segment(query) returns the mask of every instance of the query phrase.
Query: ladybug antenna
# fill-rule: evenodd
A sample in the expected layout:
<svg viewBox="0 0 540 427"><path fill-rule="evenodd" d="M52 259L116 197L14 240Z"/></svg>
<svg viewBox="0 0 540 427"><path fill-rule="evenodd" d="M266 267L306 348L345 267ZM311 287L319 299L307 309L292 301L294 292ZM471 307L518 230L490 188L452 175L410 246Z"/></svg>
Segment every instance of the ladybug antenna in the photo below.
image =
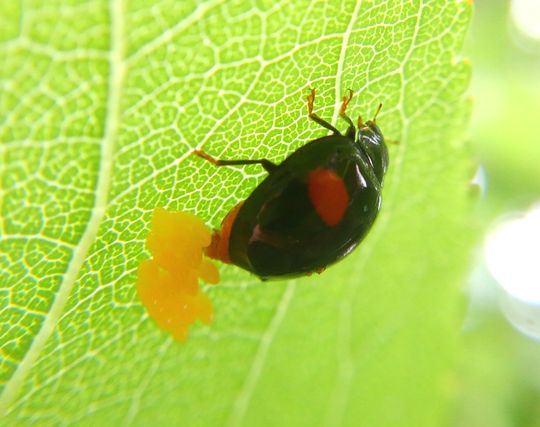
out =
<svg viewBox="0 0 540 427"><path fill-rule="evenodd" d="M372 120L374 124L375 123L376 125L376 119L378 115L382 108L382 104L381 102L378 106L377 110L376 111Z"/></svg>

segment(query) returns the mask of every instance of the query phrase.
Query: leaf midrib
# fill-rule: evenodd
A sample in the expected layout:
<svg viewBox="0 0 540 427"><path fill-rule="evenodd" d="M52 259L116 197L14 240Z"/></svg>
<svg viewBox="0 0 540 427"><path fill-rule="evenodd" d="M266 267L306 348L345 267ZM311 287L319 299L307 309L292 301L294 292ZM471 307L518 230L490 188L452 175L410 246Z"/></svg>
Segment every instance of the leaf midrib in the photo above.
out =
<svg viewBox="0 0 540 427"><path fill-rule="evenodd" d="M72 257L50 310L24 357L12 376L6 384L0 399L0 414L6 414L22 386L28 374L36 362L63 313L66 302L77 279L88 252L95 239L106 209L108 195L112 173L112 157L120 120L120 102L126 74L125 47L125 30L124 26L125 6L124 0L112 0L109 4L110 40L109 65L110 64L105 120L105 131L101 144L99 168L96 183L94 205L85 230L78 244L74 249Z"/></svg>

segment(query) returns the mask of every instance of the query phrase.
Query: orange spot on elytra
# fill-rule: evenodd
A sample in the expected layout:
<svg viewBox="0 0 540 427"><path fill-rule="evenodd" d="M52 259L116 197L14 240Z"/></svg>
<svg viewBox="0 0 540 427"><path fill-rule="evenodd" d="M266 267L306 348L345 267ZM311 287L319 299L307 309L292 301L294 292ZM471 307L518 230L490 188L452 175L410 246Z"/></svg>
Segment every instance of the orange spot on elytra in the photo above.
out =
<svg viewBox="0 0 540 427"><path fill-rule="evenodd" d="M308 187L309 197L319 217L329 226L335 226L341 221L346 211L349 201L349 196L342 178L331 169L317 168L310 173L308 179Z"/></svg>
<svg viewBox="0 0 540 427"><path fill-rule="evenodd" d="M240 202L230 210L223 220L222 223L221 231L215 231L212 235L212 240L206 251L206 255L211 258L219 260L226 263L230 263L229 248L229 240L233 224L243 203L244 202Z"/></svg>
<svg viewBox="0 0 540 427"><path fill-rule="evenodd" d="M159 327L171 333L175 339L181 341L186 338L189 326L197 320L207 324L211 322L213 311L209 298L199 290L198 278L210 283L218 283L219 273L215 266L203 257L203 249L211 243L211 233L201 220L192 214L181 212L170 212L163 209L156 209L152 218L151 229L147 239L147 246L154 258L142 262L139 267L137 286L138 293L150 316L155 320Z"/></svg>

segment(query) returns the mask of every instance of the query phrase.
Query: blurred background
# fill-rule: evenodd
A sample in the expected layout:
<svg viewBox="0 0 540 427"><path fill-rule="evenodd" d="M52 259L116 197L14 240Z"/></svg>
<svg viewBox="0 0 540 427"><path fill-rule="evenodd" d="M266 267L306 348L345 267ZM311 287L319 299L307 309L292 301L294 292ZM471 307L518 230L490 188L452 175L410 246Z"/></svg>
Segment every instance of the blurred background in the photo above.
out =
<svg viewBox="0 0 540 427"><path fill-rule="evenodd" d="M484 229L486 237L478 248L467 291L467 314L464 326L464 342L457 379L453 386L457 396L456 407L452 414L451 427L540 427L540 0L475 0L475 14L464 54L471 60L474 72L470 90L473 104L471 124L468 137L479 167L475 179L480 193L475 212L478 225Z"/></svg>

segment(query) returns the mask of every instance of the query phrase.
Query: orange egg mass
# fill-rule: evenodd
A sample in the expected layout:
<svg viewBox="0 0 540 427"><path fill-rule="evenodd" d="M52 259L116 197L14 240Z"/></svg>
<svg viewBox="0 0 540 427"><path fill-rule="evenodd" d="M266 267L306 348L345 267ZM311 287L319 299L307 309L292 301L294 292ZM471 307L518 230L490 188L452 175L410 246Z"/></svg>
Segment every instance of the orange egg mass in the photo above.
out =
<svg viewBox="0 0 540 427"><path fill-rule="evenodd" d="M154 258L142 262L139 267L137 286L138 293L149 314L156 322L160 328L171 333L174 339L181 341L186 339L189 326L198 320L208 325L212 320L213 311L211 303L207 295L201 292L198 282L199 277L208 283L215 284L219 283L219 271L204 255L204 249L211 243L211 232L199 218L189 213L168 211L159 207L153 214L150 231L146 243Z"/></svg>

